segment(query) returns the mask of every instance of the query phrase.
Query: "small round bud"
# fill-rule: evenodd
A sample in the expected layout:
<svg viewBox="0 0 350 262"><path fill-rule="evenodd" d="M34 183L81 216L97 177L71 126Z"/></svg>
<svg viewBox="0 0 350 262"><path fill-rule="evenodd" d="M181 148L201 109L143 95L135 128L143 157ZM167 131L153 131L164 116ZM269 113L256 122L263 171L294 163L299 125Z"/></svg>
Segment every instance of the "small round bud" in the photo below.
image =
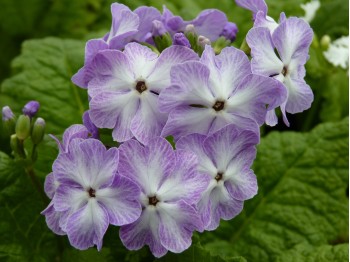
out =
<svg viewBox="0 0 350 262"><path fill-rule="evenodd" d="M45 133L45 128L46 124L44 119L39 117L40 118L37 118L33 126L32 132L32 136L31 136L33 144L37 145L38 144L42 141Z"/></svg>
<svg viewBox="0 0 350 262"><path fill-rule="evenodd" d="M191 45L189 41L183 33L176 33L173 37L173 45L176 45L185 46L189 48L191 48Z"/></svg>
<svg viewBox="0 0 350 262"><path fill-rule="evenodd" d="M23 114L26 115L30 117L34 117L37 112L38 111L40 106L39 102L35 101L31 101L27 103L22 110Z"/></svg>
<svg viewBox="0 0 350 262"><path fill-rule="evenodd" d="M188 24L185 28L185 33L195 33L195 28L193 24Z"/></svg>
<svg viewBox="0 0 350 262"><path fill-rule="evenodd" d="M4 126L8 133L9 134L13 134L15 131L16 118L9 106L6 106L2 108L2 119Z"/></svg>
<svg viewBox="0 0 350 262"><path fill-rule="evenodd" d="M204 36L199 36L198 39L198 44L203 47L206 45L210 45L211 43L211 41L207 38Z"/></svg>
<svg viewBox="0 0 350 262"><path fill-rule="evenodd" d="M236 39L236 36L238 32L238 29L235 23L229 22L227 22L221 34L219 35L224 37L228 40L232 42Z"/></svg>
<svg viewBox="0 0 350 262"><path fill-rule="evenodd" d="M24 140L29 137L30 133L31 126L30 124L30 120L29 116L25 115L21 115L18 119L16 125L16 134L19 140Z"/></svg>
<svg viewBox="0 0 350 262"><path fill-rule="evenodd" d="M8 106L6 106L2 108L2 119L5 123L5 121L14 120L15 118L15 116L12 111L10 107Z"/></svg>
<svg viewBox="0 0 350 262"><path fill-rule="evenodd" d="M328 50L329 46L331 42L331 39L329 35L325 35L321 38L320 45L321 43L321 48L324 50Z"/></svg>

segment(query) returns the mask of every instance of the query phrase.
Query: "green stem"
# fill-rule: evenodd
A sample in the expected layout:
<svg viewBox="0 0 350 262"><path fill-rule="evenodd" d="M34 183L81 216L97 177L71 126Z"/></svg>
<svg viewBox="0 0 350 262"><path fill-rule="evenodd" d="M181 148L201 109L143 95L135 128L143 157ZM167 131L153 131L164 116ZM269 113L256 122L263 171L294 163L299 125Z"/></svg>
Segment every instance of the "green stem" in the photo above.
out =
<svg viewBox="0 0 350 262"><path fill-rule="evenodd" d="M42 186L37 179L33 168L32 166L29 166L25 169L27 174L30 178L37 191L39 192L41 198L45 206L46 205L48 204L48 200L46 195L44 191Z"/></svg>

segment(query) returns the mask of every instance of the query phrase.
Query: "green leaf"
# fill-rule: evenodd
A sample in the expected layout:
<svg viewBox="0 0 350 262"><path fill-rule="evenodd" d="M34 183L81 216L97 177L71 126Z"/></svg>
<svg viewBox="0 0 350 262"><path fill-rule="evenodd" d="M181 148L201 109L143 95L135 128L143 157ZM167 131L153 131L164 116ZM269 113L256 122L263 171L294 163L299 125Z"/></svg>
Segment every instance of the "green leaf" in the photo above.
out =
<svg viewBox="0 0 350 262"><path fill-rule="evenodd" d="M154 260L156 261L165 262L193 262L197 261L216 262L246 262L246 260L242 257L238 256L234 257L224 257L217 255L213 255L202 247L198 241L197 243L193 243L189 249L180 254L169 253L163 257L159 259Z"/></svg>
<svg viewBox="0 0 350 262"><path fill-rule="evenodd" d="M276 258L276 262L292 262L296 261L301 262L318 262L341 261L349 261L349 244L341 244L335 246L329 245L325 245L315 248L311 246L305 245L301 245L297 246L291 250L288 251L284 254Z"/></svg>
<svg viewBox="0 0 350 262"><path fill-rule="evenodd" d="M244 210L238 217L229 222L223 220L218 231L203 234L201 241L205 247L217 254L234 255L241 255L251 261L275 261L277 257L283 256L285 252L292 249L297 245L305 244L315 248L326 245L335 245L341 242L348 242L348 199L346 194L348 185L348 118L340 122L322 124L309 133L286 132L282 133L274 132L263 138L258 148L258 155L253 167L258 179L259 191L257 196L251 200L246 202ZM214 243L220 238L222 243Z"/></svg>
<svg viewBox="0 0 350 262"><path fill-rule="evenodd" d="M22 167L20 163L16 162L4 153L0 152L0 248L0 261L48 261L53 258L58 254L58 246L53 234L49 231L46 225L44 216L39 213L46 207L43 202L28 176Z"/></svg>
<svg viewBox="0 0 350 262"><path fill-rule="evenodd" d="M11 104L11 108L18 112L28 100L37 100L42 105L38 114L46 120L48 133L61 134L70 125L76 123L81 123L81 118L84 111L87 106L87 92L75 86L71 81L71 77L81 67L83 62L85 42L73 40L64 40L57 38L48 38L39 40L29 40L24 42L21 55L14 60L12 66L17 73L12 77L4 81L1 87L1 92L15 101L15 104Z"/></svg>

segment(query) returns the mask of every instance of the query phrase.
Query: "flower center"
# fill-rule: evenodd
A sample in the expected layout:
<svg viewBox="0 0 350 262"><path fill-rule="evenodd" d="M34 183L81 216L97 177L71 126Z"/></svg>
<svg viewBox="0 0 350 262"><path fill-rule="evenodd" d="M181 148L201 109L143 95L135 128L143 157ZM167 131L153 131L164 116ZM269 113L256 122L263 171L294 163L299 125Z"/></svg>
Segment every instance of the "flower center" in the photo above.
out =
<svg viewBox="0 0 350 262"><path fill-rule="evenodd" d="M144 81L138 81L135 88L136 88L136 89L140 94L146 90L147 90L147 87Z"/></svg>
<svg viewBox="0 0 350 262"><path fill-rule="evenodd" d="M222 172L218 172L216 176L215 175L215 179L218 183L223 177L223 173Z"/></svg>
<svg viewBox="0 0 350 262"><path fill-rule="evenodd" d="M219 100L217 101L216 101L212 108L216 111L220 111L224 109L225 103L225 101L221 101Z"/></svg>
<svg viewBox="0 0 350 262"><path fill-rule="evenodd" d="M94 189L90 188L88 191L90 197L95 197L96 195L95 196L96 191Z"/></svg>
<svg viewBox="0 0 350 262"><path fill-rule="evenodd" d="M288 67L284 66L281 73L282 73L283 77L284 75L285 77L288 72L287 68Z"/></svg>
<svg viewBox="0 0 350 262"><path fill-rule="evenodd" d="M149 197L149 205L152 205L156 206L156 204L160 201L155 197L157 196L151 196L153 197Z"/></svg>

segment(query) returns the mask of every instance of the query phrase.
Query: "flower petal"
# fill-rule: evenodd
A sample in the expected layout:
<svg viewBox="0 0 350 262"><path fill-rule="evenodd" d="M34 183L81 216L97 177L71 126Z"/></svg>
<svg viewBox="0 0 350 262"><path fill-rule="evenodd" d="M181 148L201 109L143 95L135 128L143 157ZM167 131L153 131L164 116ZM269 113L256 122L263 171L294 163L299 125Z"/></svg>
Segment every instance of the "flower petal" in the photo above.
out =
<svg viewBox="0 0 350 262"><path fill-rule="evenodd" d="M266 15L268 10L267 5L264 0L236 0L236 3L237 5L249 10L253 12L253 13L257 13L259 11L264 11L262 12Z"/></svg>
<svg viewBox="0 0 350 262"><path fill-rule="evenodd" d="M160 219L160 225L159 230L160 240L163 246L167 249L175 253L179 253L185 250L190 247L191 243L191 239L193 231L201 228L201 222L199 217L195 209L184 201L180 201L176 203L159 203L158 207Z"/></svg>
<svg viewBox="0 0 350 262"><path fill-rule="evenodd" d="M155 20L159 20L161 19L161 15L159 11L156 8L152 7L145 6L141 6L134 10L134 13L138 15L140 23L138 28L138 32L133 36L133 39L140 42L144 42L146 41L145 36L152 31L152 22Z"/></svg>
<svg viewBox="0 0 350 262"><path fill-rule="evenodd" d="M239 153L244 150L248 148L252 148L259 143L259 134L249 131L244 131L242 132L233 125L229 125L210 136L205 140L203 144L204 150L216 167L220 172L225 172L227 169L231 161L236 158Z"/></svg>
<svg viewBox="0 0 350 262"><path fill-rule="evenodd" d="M103 91L124 91L133 89L135 85L135 81L134 76L132 72L131 66L126 56L122 52L115 50L104 50L96 55L93 61L93 65L96 75L89 83L88 88L88 92L91 97L94 97L98 95Z"/></svg>
<svg viewBox="0 0 350 262"><path fill-rule="evenodd" d="M75 124L66 129L65 131L62 138L62 143L60 148L60 152L68 152L68 147L70 143L73 139L79 138L83 139L87 139L89 135L89 133L87 129L84 125L79 124Z"/></svg>
<svg viewBox="0 0 350 262"><path fill-rule="evenodd" d="M253 28L249 31L247 35L246 40L248 44L251 49L252 59L252 69L253 73L260 74L266 76L272 76L278 74L282 72L284 66L281 60L277 56L274 51L274 47L272 41L270 32L267 28L261 27L256 27L258 28Z"/></svg>
<svg viewBox="0 0 350 262"><path fill-rule="evenodd" d="M284 82L288 89L288 97L285 109L286 109L287 112L292 113L298 113L310 108L314 98L313 93L309 85L308 86L304 80L293 79L289 77L286 77L284 81Z"/></svg>
<svg viewBox="0 0 350 262"><path fill-rule="evenodd" d="M121 142L125 141L129 139L133 136L130 130L131 122L137 111L139 106L139 98L135 91L128 92L104 92L92 98L90 102L90 109L89 113L92 121L97 127L102 128L114 128L113 135L114 140Z"/></svg>
<svg viewBox="0 0 350 262"><path fill-rule="evenodd" d="M148 144L149 140L157 136L160 136L163 128L168 118L168 113L160 113L158 106L158 96L150 92L147 92L141 96L140 101L140 106L136 114L131 123L130 128L133 134L136 138L138 140L144 144Z"/></svg>
<svg viewBox="0 0 350 262"><path fill-rule="evenodd" d="M55 210L53 205L53 201L51 201L49 205L45 210L40 213L43 215L45 215L45 218L47 225L55 234L60 235L66 235L66 232L63 231L59 224L59 221L64 214L64 212L60 212Z"/></svg>
<svg viewBox="0 0 350 262"><path fill-rule="evenodd" d="M160 95L159 100L160 110L164 112L169 112L173 109L180 105L190 105L192 104L204 106L211 107L214 102L214 99L209 87L209 78L210 72L207 66L199 62L195 61L190 61L182 64L177 65L173 66L170 73L171 75L171 82L172 86L162 91Z"/></svg>
<svg viewBox="0 0 350 262"><path fill-rule="evenodd" d="M159 226L160 220L155 208L149 207L144 209L142 213L140 218L135 222L127 225L121 226L119 233L121 241L123 242L124 246L130 250L137 250L141 249L145 245L149 245L150 249L154 256L159 257L163 256L167 253L167 249L163 247L160 241L159 232Z"/></svg>
<svg viewBox="0 0 350 262"><path fill-rule="evenodd" d="M184 107L179 107L171 112L169 116L168 120L162 132L161 136L164 137L171 135L176 139L179 139L180 137L195 133L202 134L208 134L212 124L215 119L215 114L212 109L204 108L197 108L186 106L182 106Z"/></svg>
<svg viewBox="0 0 350 262"><path fill-rule="evenodd" d="M110 223L118 226L132 223L140 217L141 211L141 206L139 202L140 188L130 180L117 174L113 183L110 187L102 189L96 191L96 199L100 204L104 206L108 214Z"/></svg>
<svg viewBox="0 0 350 262"><path fill-rule="evenodd" d="M204 150L203 145L203 143L207 136L205 135L196 134L192 134L187 136L182 137L177 141L176 146L177 150L183 150L195 153L198 159L198 171L202 173L207 174L216 173L217 170L212 161L207 155Z"/></svg>
<svg viewBox="0 0 350 262"><path fill-rule="evenodd" d="M158 55L149 48L145 46L141 45L137 43L130 43L125 46L125 48L123 52L126 56L129 62L134 73L135 78L138 79L145 79L150 73L153 69L158 57Z"/></svg>
<svg viewBox="0 0 350 262"><path fill-rule="evenodd" d="M102 247L102 240L105 233L108 227L109 221L108 214L104 207L100 206L94 198L90 198L87 204L82 207L70 216L67 223L67 234L71 245L78 249L83 250L96 245L98 250L100 251Z"/></svg>
<svg viewBox="0 0 350 262"><path fill-rule="evenodd" d="M264 123L267 111L266 105L268 105L269 110L273 109L281 105L281 104L286 98L286 90L284 86L278 81L272 78L251 74L253 75L249 75L242 80L239 86L232 95L227 104L228 108L227 110L236 114L240 116L249 118L255 120L260 126Z"/></svg>
<svg viewBox="0 0 350 262"><path fill-rule="evenodd" d="M160 55L155 65L153 70L147 78L147 85L149 89L159 94L165 88L170 86L170 71L173 66L180 63L191 60L198 60L198 55L191 49L184 46L172 46L165 49Z"/></svg>
<svg viewBox="0 0 350 262"><path fill-rule="evenodd" d="M226 16L223 12L216 9L209 9L202 11L195 19L187 23L194 25L196 34L199 35L205 36L207 38L211 41L215 41L219 37L228 21Z"/></svg>
<svg viewBox="0 0 350 262"><path fill-rule="evenodd" d="M197 157L194 153L181 150L177 149L175 152L176 158L175 168L172 172L165 175L163 181L157 193L157 194L163 202L172 203L182 200L191 205L193 204L197 204L203 191L206 189L208 184L211 177L207 175L201 174L197 172L198 162Z"/></svg>
<svg viewBox="0 0 350 262"><path fill-rule="evenodd" d="M88 196L88 192L87 192L82 188L77 187L71 184L61 184L57 189L57 190L52 201L54 205L55 210L58 211L70 211L74 212L79 209L86 204L89 198Z"/></svg>
<svg viewBox="0 0 350 262"><path fill-rule="evenodd" d="M57 188L59 183L56 180L53 173L52 172L46 176L44 186L44 190L47 196L51 199L52 199Z"/></svg>
<svg viewBox="0 0 350 262"><path fill-rule="evenodd" d="M295 17L291 17L277 27L272 36L273 42L281 58L285 65L288 65L293 59L297 59L299 62L299 64L305 64L308 58L308 51L313 38L313 32L308 23L301 19Z"/></svg>

